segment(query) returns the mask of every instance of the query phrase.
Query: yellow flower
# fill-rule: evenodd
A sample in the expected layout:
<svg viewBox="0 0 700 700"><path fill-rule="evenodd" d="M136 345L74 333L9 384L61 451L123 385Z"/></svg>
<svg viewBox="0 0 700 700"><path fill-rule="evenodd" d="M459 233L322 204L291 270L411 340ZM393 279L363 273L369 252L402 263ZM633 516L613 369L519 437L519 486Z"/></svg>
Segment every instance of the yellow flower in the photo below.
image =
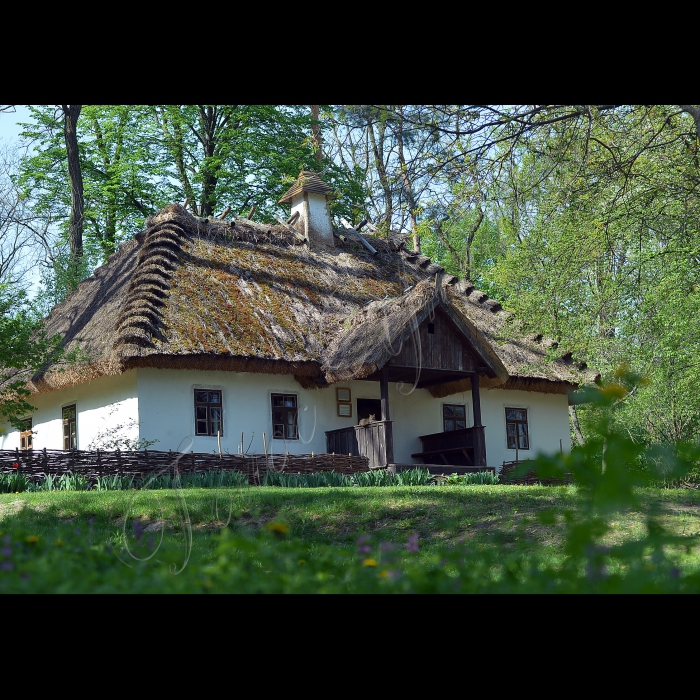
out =
<svg viewBox="0 0 700 700"><path fill-rule="evenodd" d="M362 566L369 567L376 567L378 564L376 560L371 558L367 558L362 561Z"/></svg>
<svg viewBox="0 0 700 700"><path fill-rule="evenodd" d="M378 576L382 578L384 578L388 577L389 574L387 570L383 570L379 572Z"/></svg>
<svg viewBox="0 0 700 700"><path fill-rule="evenodd" d="M39 539L39 537L35 535L30 535L32 536L29 536L24 540L28 543L36 543Z"/></svg>
<svg viewBox="0 0 700 700"><path fill-rule="evenodd" d="M628 392L625 387L618 383L610 383L599 390L602 395L606 398L614 398L621 399L625 397Z"/></svg>
<svg viewBox="0 0 700 700"><path fill-rule="evenodd" d="M54 545L58 546L62 546L65 544L63 540L59 539L58 538L55 542L54 540Z"/></svg>
<svg viewBox="0 0 700 700"><path fill-rule="evenodd" d="M278 534L285 535L289 533L290 529L288 525L282 522L276 521L272 521L265 526L267 530Z"/></svg>
<svg viewBox="0 0 700 700"><path fill-rule="evenodd" d="M300 559L299 562L299 564L306 564L306 560L302 559Z"/></svg>

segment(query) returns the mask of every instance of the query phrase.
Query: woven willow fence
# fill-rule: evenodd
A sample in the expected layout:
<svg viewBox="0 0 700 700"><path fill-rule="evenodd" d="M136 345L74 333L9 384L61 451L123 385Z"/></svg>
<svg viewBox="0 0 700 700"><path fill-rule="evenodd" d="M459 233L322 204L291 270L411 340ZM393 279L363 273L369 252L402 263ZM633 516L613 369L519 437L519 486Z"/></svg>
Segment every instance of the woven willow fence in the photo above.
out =
<svg viewBox="0 0 700 700"><path fill-rule="evenodd" d="M558 485L573 483L572 475L568 474L561 478L541 478L537 476L534 470L534 466L521 476L515 476L515 469L525 464L526 460L503 462L502 469L500 473L500 482L505 484L520 485Z"/></svg>
<svg viewBox="0 0 700 700"><path fill-rule="evenodd" d="M25 451L15 450L0 450L0 473L22 473L33 479L39 479L47 474L60 475L70 472L82 474L88 478L115 475L140 477L167 474L216 471L215 470L238 471L246 475L250 483L259 483L266 470L295 474L307 474L325 471L333 471L347 475L370 470L367 457L327 454L238 454L184 453L149 450L137 451L66 451L42 449Z"/></svg>

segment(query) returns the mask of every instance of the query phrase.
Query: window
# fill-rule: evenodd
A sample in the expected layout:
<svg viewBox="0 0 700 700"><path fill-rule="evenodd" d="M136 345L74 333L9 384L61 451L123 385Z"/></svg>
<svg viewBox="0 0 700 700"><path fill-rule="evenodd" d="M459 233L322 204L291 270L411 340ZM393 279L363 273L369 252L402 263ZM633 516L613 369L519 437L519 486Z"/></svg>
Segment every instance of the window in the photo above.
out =
<svg viewBox="0 0 700 700"><path fill-rule="evenodd" d="M195 389L194 393L195 409L195 435L211 436L224 435L222 416L222 391L212 390Z"/></svg>
<svg viewBox="0 0 700 700"><path fill-rule="evenodd" d="M529 434L527 416L527 410L520 408L511 408L505 407L506 417L507 448L511 449L516 449L516 438L517 440L517 449L529 449Z"/></svg>
<svg viewBox="0 0 700 700"><path fill-rule="evenodd" d="M297 397L293 394L271 394L272 412L273 438L278 439L298 439L298 428Z"/></svg>
<svg viewBox="0 0 700 700"><path fill-rule="evenodd" d="M462 429L466 428L466 410L465 405L447 404L443 404L443 426L445 432Z"/></svg>
<svg viewBox="0 0 700 700"><path fill-rule="evenodd" d="M24 451L27 450L31 450L33 446L32 443L32 418L22 420L20 430L20 449Z"/></svg>
<svg viewBox="0 0 700 700"><path fill-rule="evenodd" d="M77 449L77 433L76 410L76 405L63 407L62 412L63 434L63 450L73 450Z"/></svg>

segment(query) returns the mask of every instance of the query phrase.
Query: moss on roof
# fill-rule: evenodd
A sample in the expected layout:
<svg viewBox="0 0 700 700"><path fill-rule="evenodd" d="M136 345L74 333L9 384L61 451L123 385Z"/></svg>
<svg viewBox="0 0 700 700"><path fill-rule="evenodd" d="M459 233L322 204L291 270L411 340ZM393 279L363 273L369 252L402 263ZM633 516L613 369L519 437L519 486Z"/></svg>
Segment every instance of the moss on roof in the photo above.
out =
<svg viewBox="0 0 700 700"><path fill-rule="evenodd" d="M517 379L571 386L594 379L595 373L571 362L570 355L551 360L545 341L519 336L513 332L512 316L483 293L447 274L425 257L405 249L403 239L394 235L386 239L367 238L379 252L375 258L355 244L337 239L335 251L312 252L283 227L198 219L178 205L171 205L147 220L147 228L127 243L47 317L47 332L63 334L68 350L79 343L91 359L63 373L50 367L32 380L30 387L37 393L138 366L238 369L244 371L286 372L333 381L343 360L350 375L366 376L369 368L383 361L374 342L358 342L357 325L369 330L380 316L398 333L404 331L408 314L416 312L430 295L439 294L446 309L475 327L490 346L496 364L506 369L511 383Z"/></svg>

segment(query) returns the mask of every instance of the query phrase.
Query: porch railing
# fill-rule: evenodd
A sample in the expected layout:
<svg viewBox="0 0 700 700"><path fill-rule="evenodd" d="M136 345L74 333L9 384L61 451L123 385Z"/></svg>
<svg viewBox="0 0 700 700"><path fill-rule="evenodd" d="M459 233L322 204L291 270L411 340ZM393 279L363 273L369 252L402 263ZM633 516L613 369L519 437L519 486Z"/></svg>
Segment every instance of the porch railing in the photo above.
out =
<svg viewBox="0 0 700 700"><path fill-rule="evenodd" d="M413 458L422 459L424 463L440 463L470 466L486 466L484 426L474 426L474 427L419 436L422 446L421 452L411 454Z"/></svg>
<svg viewBox="0 0 700 700"><path fill-rule="evenodd" d="M393 421L375 421L364 426L359 425L330 431L326 431L327 452L332 453L368 457L370 467L381 467L394 462L392 425Z"/></svg>

